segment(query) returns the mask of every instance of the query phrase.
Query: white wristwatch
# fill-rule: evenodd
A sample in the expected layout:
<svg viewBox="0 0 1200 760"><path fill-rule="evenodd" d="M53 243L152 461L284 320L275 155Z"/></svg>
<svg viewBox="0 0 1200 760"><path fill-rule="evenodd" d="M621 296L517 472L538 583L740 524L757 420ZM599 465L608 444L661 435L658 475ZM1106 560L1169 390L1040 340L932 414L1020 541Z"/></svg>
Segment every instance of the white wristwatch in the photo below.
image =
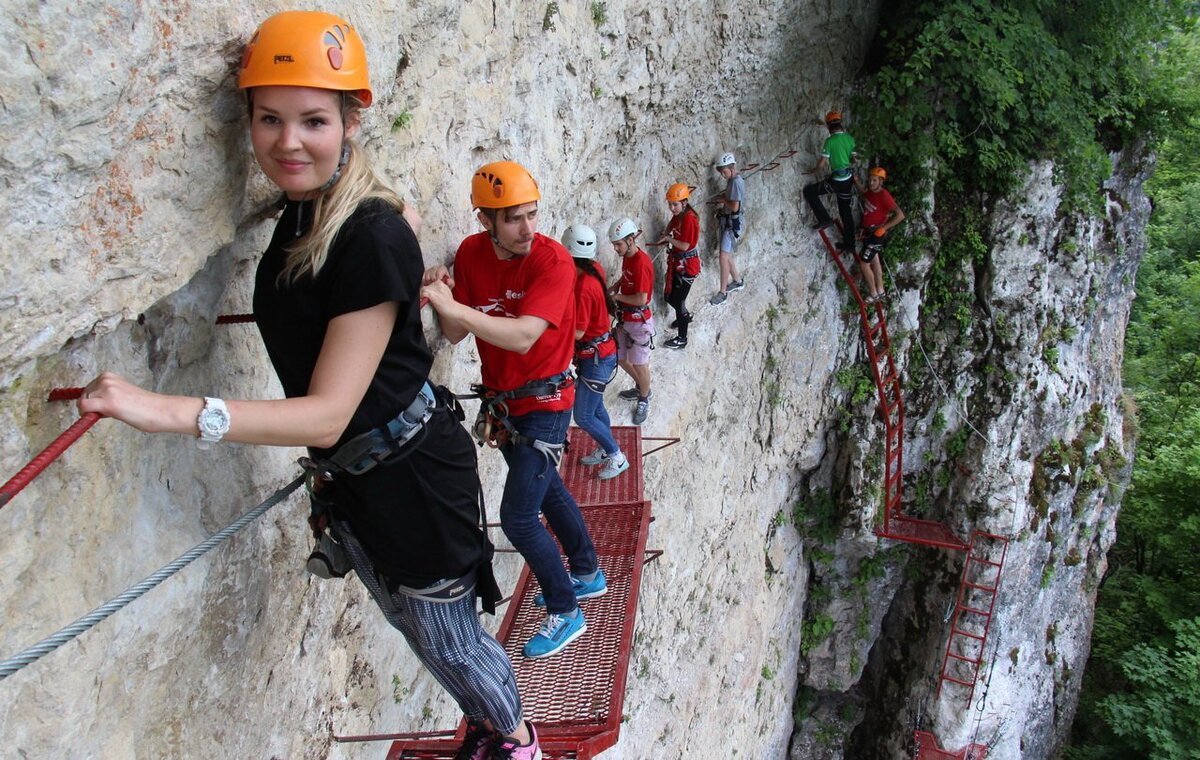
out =
<svg viewBox="0 0 1200 760"><path fill-rule="evenodd" d="M199 415L197 422L199 431L198 448L207 450L212 444L220 441L230 428L231 418L227 407L224 401L218 398L204 397L204 406Z"/></svg>

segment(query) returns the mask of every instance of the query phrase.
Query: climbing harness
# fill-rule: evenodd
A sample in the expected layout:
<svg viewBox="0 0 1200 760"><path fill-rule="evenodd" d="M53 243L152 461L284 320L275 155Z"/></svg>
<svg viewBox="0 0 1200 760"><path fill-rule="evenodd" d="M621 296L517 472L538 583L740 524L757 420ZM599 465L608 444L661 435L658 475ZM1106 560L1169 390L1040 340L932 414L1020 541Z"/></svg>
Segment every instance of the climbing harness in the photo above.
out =
<svg viewBox="0 0 1200 760"><path fill-rule="evenodd" d="M597 348L613 339L611 331L607 331L602 334L586 341L582 340L576 341L575 347L576 351L575 358L576 365L580 366L585 362L591 361L598 366L601 358ZM616 376L618 368L614 366L612 371L607 379L601 379L578 376L578 380L592 390L602 394L607 386Z"/></svg>
<svg viewBox="0 0 1200 760"><path fill-rule="evenodd" d="M730 231L735 239L740 238L742 227L744 204L737 212L731 213L719 212L717 215L719 228L722 232L726 230Z"/></svg>
<svg viewBox="0 0 1200 760"><path fill-rule="evenodd" d="M875 231L879 229L876 225L871 227L863 228L860 232L860 236L865 243L858 255L858 259L863 263L870 263L876 256L880 254L888 238L886 233L882 236L876 236Z"/></svg>
<svg viewBox="0 0 1200 760"><path fill-rule="evenodd" d="M577 362L591 358L596 357L595 350L612 338L611 331L607 331L589 340L577 340L575 343L575 353Z"/></svg>
<svg viewBox="0 0 1200 760"><path fill-rule="evenodd" d="M457 395L457 398L478 398L482 402L473 429L478 444L498 448L507 445L529 445L544 454L557 467L564 449L564 444L552 444L521 434L509 420L508 400L539 396L548 396L573 386L575 378L571 369L547 378L532 380L517 388L507 391L497 391L480 384L471 385L472 394Z"/></svg>
<svg viewBox="0 0 1200 760"><path fill-rule="evenodd" d="M432 386L426 381L411 404L385 425L363 433L345 442L328 458L301 457L297 462L304 471L304 480L310 499L310 515L308 520L316 544L305 564L311 574L324 579L342 578L350 571L351 563L341 542L329 530L332 503L320 495L321 490L338 475L360 476L381 464L390 464L410 454L424 436L425 426L437 405L437 397Z"/></svg>
<svg viewBox="0 0 1200 760"><path fill-rule="evenodd" d="M321 480L330 480L337 474L361 475L380 464L390 462L405 450L424 429L438 402L433 389L426 381L413 402L403 411L385 425L363 433L347 441L330 457L314 459L304 456L300 461L306 473L308 487L311 493Z"/></svg>
<svg viewBox="0 0 1200 760"><path fill-rule="evenodd" d="M637 306L620 305L618 307L621 317L621 321L632 322L644 322L649 320L652 314L649 305Z"/></svg>
<svg viewBox="0 0 1200 760"><path fill-rule="evenodd" d="M669 252L668 257L673 263L668 267L673 269L672 275L678 277L685 283L692 284L695 280L697 275L687 275L687 262L692 259L697 259L700 255L698 246L684 252Z"/></svg>

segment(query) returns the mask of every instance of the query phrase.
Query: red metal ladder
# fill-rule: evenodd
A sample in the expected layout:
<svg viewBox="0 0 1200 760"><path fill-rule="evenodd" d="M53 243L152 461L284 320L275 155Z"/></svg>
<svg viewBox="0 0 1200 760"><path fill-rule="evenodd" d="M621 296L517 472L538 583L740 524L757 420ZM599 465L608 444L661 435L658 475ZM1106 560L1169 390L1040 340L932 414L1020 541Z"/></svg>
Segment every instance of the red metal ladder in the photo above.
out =
<svg viewBox="0 0 1200 760"><path fill-rule="evenodd" d="M895 362L886 320L886 310L881 301L869 305L865 302L854 278L827 234L828 227L818 231L828 253L857 303L866 350L878 396L885 428L884 445L884 505L882 526L875 531L879 537L963 551L968 546L943 523L908 516L903 513L903 448L905 408L899 371Z"/></svg>
<svg viewBox="0 0 1200 760"><path fill-rule="evenodd" d="M963 686L969 690L968 701L973 695L985 655L985 646L999 591L1002 570L1007 552L1008 538L975 530L972 535L964 564L939 678L938 697L946 683Z"/></svg>

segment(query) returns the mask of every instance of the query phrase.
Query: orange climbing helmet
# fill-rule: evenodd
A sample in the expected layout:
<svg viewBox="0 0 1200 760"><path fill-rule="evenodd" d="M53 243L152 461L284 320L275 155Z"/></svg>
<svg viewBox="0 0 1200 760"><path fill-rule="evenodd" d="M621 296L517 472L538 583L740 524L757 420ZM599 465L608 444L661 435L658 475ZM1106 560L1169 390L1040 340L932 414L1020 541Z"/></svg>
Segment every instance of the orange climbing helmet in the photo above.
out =
<svg viewBox="0 0 1200 760"><path fill-rule="evenodd" d="M887 176L886 170L883 167L877 166L871 168L868 173L869 176L879 177L882 180L886 180Z"/></svg>
<svg viewBox="0 0 1200 760"><path fill-rule="evenodd" d="M665 198L669 202L685 202L690 196L691 187L684 183L674 183L667 189Z"/></svg>
<svg viewBox="0 0 1200 760"><path fill-rule="evenodd" d="M825 124L832 124L842 121L842 115L840 111L832 110L825 115Z"/></svg>
<svg viewBox="0 0 1200 760"><path fill-rule="evenodd" d="M499 209L513 207L540 200L540 191L536 182L526 169L518 163L507 161L498 161L481 166L472 177L471 198L473 207L480 209Z"/></svg>
<svg viewBox="0 0 1200 760"><path fill-rule="evenodd" d="M286 11L271 16L262 23L244 50L238 80L239 89L267 86L296 86L355 92L367 107L373 100L364 45L356 30L342 18L328 13L313 11Z"/></svg>

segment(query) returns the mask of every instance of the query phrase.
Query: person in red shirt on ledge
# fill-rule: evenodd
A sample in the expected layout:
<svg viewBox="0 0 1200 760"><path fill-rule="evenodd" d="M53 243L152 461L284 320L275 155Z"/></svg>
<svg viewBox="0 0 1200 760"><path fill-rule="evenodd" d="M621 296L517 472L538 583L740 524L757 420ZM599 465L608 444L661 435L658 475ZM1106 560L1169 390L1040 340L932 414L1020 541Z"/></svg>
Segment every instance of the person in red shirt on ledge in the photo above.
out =
<svg viewBox="0 0 1200 760"><path fill-rule="evenodd" d="M620 323L617 329L618 365L635 380L636 386L618 394L623 399L636 400L632 416L633 425L641 425L647 417L651 390L649 359L655 333L653 317L649 302L653 287L653 267L650 258L635 242L640 230L631 218L620 218L610 226L609 238L615 250L622 258L622 277L610 288L620 313Z"/></svg>
<svg viewBox="0 0 1200 760"><path fill-rule="evenodd" d="M603 595L607 589L592 540L577 503L565 487L558 472L574 400L574 379L570 369L575 343L575 264L559 242L536 232L540 190L529 172L516 162L502 161L484 165L473 175L471 196L483 231L464 238L455 256L453 278L444 266L429 267L424 273L422 293L438 314L443 334L454 344L474 334L481 363L480 412L475 428L478 439L500 448L509 468L500 507L501 524L506 536L527 561L542 590L534 602L548 611L542 627L524 647L525 657L540 658L557 654L587 629L578 601ZM541 512L568 557L570 573L562 566L558 546L538 517Z"/></svg>
<svg viewBox="0 0 1200 760"><path fill-rule="evenodd" d="M667 245L667 269L664 287L664 295L668 303L675 309L676 318L669 326L678 328L678 335L664 343L666 347L674 349L686 348L688 341L688 327L693 317L685 304L693 283L701 270L698 245L700 233L699 216L689 203L690 192L694 189L683 183L674 183L667 189L666 198L672 217L662 240L651 245Z"/></svg>
<svg viewBox="0 0 1200 760"><path fill-rule="evenodd" d="M575 423L594 440L599 447L580 458L581 465L590 466L602 465L597 476L601 480L613 479L630 468L630 464L613 436L610 418L604 403L604 390L615 377L617 369L617 349L612 330L612 317L618 310L608 291L604 270L597 258L597 235L590 226L575 223L563 233L562 242L572 256L577 270L575 324L575 363L578 381L574 409Z"/></svg>
<svg viewBox="0 0 1200 760"><path fill-rule="evenodd" d="M872 304L886 296L881 263L881 251L889 238L888 234L891 229L902 222L906 217L888 190L882 188L888 174L883 167L875 166L868 171L868 186L865 191L855 178L855 184L862 195L864 209L859 236L862 242L858 257L860 270L870 293L865 302Z"/></svg>

